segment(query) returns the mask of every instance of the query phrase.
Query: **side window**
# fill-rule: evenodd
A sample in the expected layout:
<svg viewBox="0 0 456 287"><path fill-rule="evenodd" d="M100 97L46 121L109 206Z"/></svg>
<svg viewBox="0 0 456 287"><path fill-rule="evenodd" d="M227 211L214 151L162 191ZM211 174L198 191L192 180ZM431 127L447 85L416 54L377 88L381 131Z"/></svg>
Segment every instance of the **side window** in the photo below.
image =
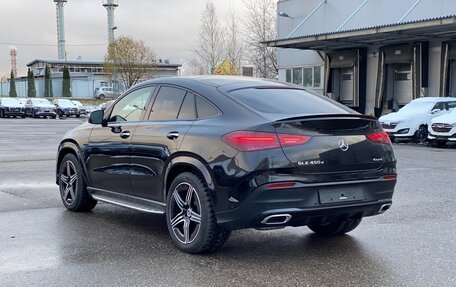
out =
<svg viewBox="0 0 456 287"><path fill-rule="evenodd" d="M196 117L195 110L194 95L190 93L187 93L181 107L179 112L178 119L183 120L194 120Z"/></svg>
<svg viewBox="0 0 456 287"><path fill-rule="evenodd" d="M454 102L447 102L448 107L450 110L454 110L452 109L456 108L456 101Z"/></svg>
<svg viewBox="0 0 456 287"><path fill-rule="evenodd" d="M440 103L436 103L434 107L433 106L432 110L445 110L445 106L444 102L438 102Z"/></svg>
<svg viewBox="0 0 456 287"><path fill-rule="evenodd" d="M149 120L176 120L182 103L185 97L186 91L177 88L169 87L161 87L153 104L152 111L149 116Z"/></svg>
<svg viewBox="0 0 456 287"><path fill-rule="evenodd" d="M199 118L204 118L217 116L219 113L217 109L210 103L206 100L198 96L196 96L196 100L197 116Z"/></svg>
<svg viewBox="0 0 456 287"><path fill-rule="evenodd" d="M117 102L113 108L109 121L110 122L139 121L143 112L146 108L146 105L154 88L155 87L146 87L134 91L130 93Z"/></svg>

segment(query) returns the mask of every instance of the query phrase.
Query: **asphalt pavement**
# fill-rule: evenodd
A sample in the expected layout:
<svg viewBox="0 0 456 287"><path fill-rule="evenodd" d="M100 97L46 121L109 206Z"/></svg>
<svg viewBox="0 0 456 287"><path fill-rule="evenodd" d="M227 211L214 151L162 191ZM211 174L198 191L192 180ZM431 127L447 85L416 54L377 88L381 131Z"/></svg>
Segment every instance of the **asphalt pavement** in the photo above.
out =
<svg viewBox="0 0 456 287"><path fill-rule="evenodd" d="M392 209L382 215L363 219L361 225L348 235L332 238L317 237L306 227L268 231L246 230L236 231L219 252L205 255L188 255L177 250L169 239L164 218L160 216L145 214L101 203L90 213L75 213L64 210L60 200L54 174L57 145L65 131L80 124L84 119L47 120L43 119L0 119L0 286L284 286L456 286L456 231L455 227L456 195L455 187L456 161L456 148L437 149L420 145L404 144L394 145L398 161L398 183Z"/></svg>

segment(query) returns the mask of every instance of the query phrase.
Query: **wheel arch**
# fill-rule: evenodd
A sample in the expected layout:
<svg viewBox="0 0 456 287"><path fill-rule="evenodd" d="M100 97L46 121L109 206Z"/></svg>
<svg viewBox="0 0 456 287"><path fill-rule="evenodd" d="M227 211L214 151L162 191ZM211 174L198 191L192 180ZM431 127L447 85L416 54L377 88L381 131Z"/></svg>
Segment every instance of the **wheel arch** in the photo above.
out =
<svg viewBox="0 0 456 287"><path fill-rule="evenodd" d="M56 164L56 182L58 185L58 179L59 167L64 157L68 154L74 154L78 160L81 165L83 172L83 176L86 182L88 182L88 177L86 167L83 159L82 159L80 147L76 141L69 139L65 139L67 140L62 141L59 146Z"/></svg>
<svg viewBox="0 0 456 287"><path fill-rule="evenodd" d="M166 168L165 173L163 185L163 191L164 199L165 203L168 190L173 180L180 174L184 172L191 172L203 178L205 181L209 189L213 191L215 188L215 184L211 173L209 169L206 165L202 159L198 159L195 155L179 155L170 160Z"/></svg>

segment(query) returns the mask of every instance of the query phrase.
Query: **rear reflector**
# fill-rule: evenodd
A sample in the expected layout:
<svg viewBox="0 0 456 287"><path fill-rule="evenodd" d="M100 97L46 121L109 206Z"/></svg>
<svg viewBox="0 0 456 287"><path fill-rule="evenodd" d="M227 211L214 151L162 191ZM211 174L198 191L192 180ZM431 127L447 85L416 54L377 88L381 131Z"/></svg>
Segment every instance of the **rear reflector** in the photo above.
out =
<svg viewBox="0 0 456 287"><path fill-rule="evenodd" d="M397 179L397 175L386 175L382 177L384 178L382 179L388 180L392 180Z"/></svg>
<svg viewBox="0 0 456 287"><path fill-rule="evenodd" d="M387 144L391 144L391 141L387 133L383 131L376 133L367 135L367 137L370 141L380 143Z"/></svg>
<svg viewBox="0 0 456 287"><path fill-rule="evenodd" d="M274 183L266 185L266 188L269 189L277 189L288 188L292 187L296 185L296 183L292 182L281 182L279 183Z"/></svg>
<svg viewBox="0 0 456 287"><path fill-rule="evenodd" d="M282 146L282 147L286 147L304 144L310 140L310 137L297 135L279 134L267 132L241 131L234 131L236 132L229 133L223 136L222 139L225 143L236 149L240 151L255 151L278 148Z"/></svg>

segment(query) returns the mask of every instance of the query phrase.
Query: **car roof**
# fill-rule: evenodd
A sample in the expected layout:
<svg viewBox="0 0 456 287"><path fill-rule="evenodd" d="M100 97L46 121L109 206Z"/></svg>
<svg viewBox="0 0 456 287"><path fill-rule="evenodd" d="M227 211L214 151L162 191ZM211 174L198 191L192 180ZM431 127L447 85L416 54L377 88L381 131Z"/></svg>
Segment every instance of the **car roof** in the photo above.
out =
<svg viewBox="0 0 456 287"><path fill-rule="evenodd" d="M424 98L419 98L412 101L413 102L425 102L430 103L439 102L443 102L456 101L456 97L422 97Z"/></svg>
<svg viewBox="0 0 456 287"><path fill-rule="evenodd" d="M137 85L139 86L151 84L174 84L178 85L180 84L185 85L185 84L189 85L198 83L204 85L216 87L222 87L235 86L238 88L245 88L259 86L281 86L283 87L292 86L292 85L268 79L264 79L248 77L236 76L218 76L209 75L205 76L194 76L172 77L157 78L155 79L145 81Z"/></svg>

